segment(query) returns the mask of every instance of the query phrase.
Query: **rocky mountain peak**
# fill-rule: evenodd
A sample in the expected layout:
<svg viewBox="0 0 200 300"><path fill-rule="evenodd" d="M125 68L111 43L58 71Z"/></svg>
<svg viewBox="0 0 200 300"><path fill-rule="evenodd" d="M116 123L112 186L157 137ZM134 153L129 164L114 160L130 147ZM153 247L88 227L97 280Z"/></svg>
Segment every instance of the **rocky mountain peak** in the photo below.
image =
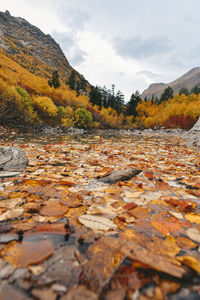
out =
<svg viewBox="0 0 200 300"><path fill-rule="evenodd" d="M194 67L186 73L181 76L173 81L170 82L166 84L164 83L154 83L149 86L146 90L145 89L141 95L141 96L144 100L145 96L147 99L151 99L153 97L152 96L160 98L160 97L166 88L169 86L173 89L174 93L178 93L181 88L186 88L189 90L196 85L200 85L200 67Z"/></svg>
<svg viewBox="0 0 200 300"><path fill-rule="evenodd" d="M65 81L69 76L73 69L70 65L58 43L48 34L43 33L40 29L32 25L24 19L19 17L15 17L10 15L9 11L4 12L0 12L0 47L6 52L8 56L33 73L41 76L48 77L54 70L58 70L59 73ZM77 71L78 76L83 77L78 73Z"/></svg>

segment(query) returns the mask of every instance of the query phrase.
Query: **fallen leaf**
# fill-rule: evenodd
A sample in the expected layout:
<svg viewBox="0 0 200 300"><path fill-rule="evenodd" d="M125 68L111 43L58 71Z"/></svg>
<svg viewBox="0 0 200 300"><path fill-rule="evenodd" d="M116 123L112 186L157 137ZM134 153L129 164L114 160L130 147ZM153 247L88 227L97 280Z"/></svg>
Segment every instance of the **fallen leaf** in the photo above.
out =
<svg viewBox="0 0 200 300"><path fill-rule="evenodd" d="M35 225L35 223L33 222L25 222L21 221L21 222L14 224L11 226L15 229L24 231L31 230Z"/></svg>
<svg viewBox="0 0 200 300"><path fill-rule="evenodd" d="M101 230L106 231L114 229L117 229L117 227L112 221L107 218L101 216L89 215L84 215L80 217L79 218L79 222L88 227L94 230Z"/></svg>
<svg viewBox="0 0 200 300"><path fill-rule="evenodd" d="M178 219L183 219L184 218L182 214L177 212L171 211L168 212L173 216Z"/></svg>
<svg viewBox="0 0 200 300"><path fill-rule="evenodd" d="M190 214L186 214L185 217L187 220L193 223L200 224L200 216L192 213Z"/></svg>
<svg viewBox="0 0 200 300"><path fill-rule="evenodd" d="M136 219L147 219L148 215L148 209L143 207L137 206L137 207L131 210L129 210L129 214L133 215Z"/></svg>
<svg viewBox="0 0 200 300"><path fill-rule="evenodd" d="M175 259L166 257L167 256L162 256L154 253L144 248L133 242L129 242L124 244L123 244L121 248L122 253L123 253L133 260L137 260L148 265L154 269L168 274L175 277L180 278L184 276L185 272L184 268L180 266L178 262L176 263Z"/></svg>
<svg viewBox="0 0 200 300"><path fill-rule="evenodd" d="M200 262L196 257L190 256L178 256L177 259L179 261L185 265L186 265L198 273L200 273Z"/></svg>
<svg viewBox="0 0 200 300"><path fill-rule="evenodd" d="M68 210L68 207L64 205L57 203L49 203L51 204L47 204L43 206L40 210L40 214L43 216L61 216L65 214Z"/></svg>
<svg viewBox="0 0 200 300"><path fill-rule="evenodd" d="M185 191L197 197L200 197L200 191L198 190L192 190L189 189Z"/></svg>
<svg viewBox="0 0 200 300"><path fill-rule="evenodd" d="M1 215L0 216L0 221L5 221L11 219L17 218L23 214L24 210L23 208L15 208L17 209L9 210L5 212Z"/></svg>
<svg viewBox="0 0 200 300"><path fill-rule="evenodd" d="M85 206L78 206L80 207L71 208L70 207L65 215L65 217L75 217L79 216L84 215L87 209Z"/></svg>
<svg viewBox="0 0 200 300"><path fill-rule="evenodd" d="M194 228L189 228L186 232L187 236L193 240L200 243L200 231L198 229Z"/></svg>
<svg viewBox="0 0 200 300"><path fill-rule="evenodd" d="M27 241L22 243L18 242L12 242L7 245L1 252L2 257L8 262L15 266L17 268L22 268L30 265L33 264L41 263L41 262L49 257L54 253L54 249L52 245L49 241L45 240L41 240L39 241L29 242Z"/></svg>
<svg viewBox="0 0 200 300"><path fill-rule="evenodd" d="M81 206L82 205L83 197L82 199L81 195L77 194L68 194L67 197L63 198L65 199L60 200L60 203L69 206L67 207L72 207L72 208Z"/></svg>
<svg viewBox="0 0 200 300"><path fill-rule="evenodd" d="M197 244L196 244L191 240L186 237L182 236L178 236L176 239L176 242L179 247L185 249L189 249L196 248L197 246Z"/></svg>

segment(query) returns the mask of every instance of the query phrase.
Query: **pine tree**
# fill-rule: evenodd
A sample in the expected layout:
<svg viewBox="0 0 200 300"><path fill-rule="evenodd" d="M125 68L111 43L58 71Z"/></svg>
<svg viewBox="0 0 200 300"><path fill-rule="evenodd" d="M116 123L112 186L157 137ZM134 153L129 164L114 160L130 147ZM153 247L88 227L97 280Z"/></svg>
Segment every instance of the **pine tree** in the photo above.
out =
<svg viewBox="0 0 200 300"><path fill-rule="evenodd" d="M136 91L134 95L134 92L131 96L130 100L127 104L126 115L128 116L133 115L135 117L137 116L137 112L136 109L139 102L141 102L141 100L140 95L138 91Z"/></svg>
<svg viewBox="0 0 200 300"><path fill-rule="evenodd" d="M98 87L92 87L92 88L89 94L89 99L91 100L89 100L92 104L93 106L96 105L100 107L101 109L102 105L102 96L100 92Z"/></svg>
<svg viewBox="0 0 200 300"><path fill-rule="evenodd" d="M55 89L59 87L60 85L60 83L58 71L54 71L52 74L52 76L51 80L48 81L49 86L52 87L52 85Z"/></svg>
<svg viewBox="0 0 200 300"><path fill-rule="evenodd" d="M159 102L166 101L169 99L172 99L173 97L173 89L169 86L164 90L163 94L162 94Z"/></svg>
<svg viewBox="0 0 200 300"><path fill-rule="evenodd" d="M69 78L68 82L65 83L68 84L71 90L76 90L76 72L77 71L73 70L72 71Z"/></svg>

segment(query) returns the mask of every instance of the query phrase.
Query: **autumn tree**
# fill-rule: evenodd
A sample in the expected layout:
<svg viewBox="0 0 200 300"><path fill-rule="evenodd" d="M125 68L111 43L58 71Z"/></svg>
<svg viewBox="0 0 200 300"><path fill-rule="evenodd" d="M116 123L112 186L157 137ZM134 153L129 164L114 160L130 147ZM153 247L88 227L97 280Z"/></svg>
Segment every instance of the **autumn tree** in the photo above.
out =
<svg viewBox="0 0 200 300"><path fill-rule="evenodd" d="M41 120L49 125L53 125L55 121L57 116L58 110L57 106L56 106L51 98L44 96L45 97L38 96L40 97L34 97L34 101L33 102L35 109L37 112Z"/></svg>
<svg viewBox="0 0 200 300"><path fill-rule="evenodd" d="M91 112L90 112L83 108L80 108L76 110L75 115L75 125L79 128L91 128L93 124L93 121Z"/></svg>

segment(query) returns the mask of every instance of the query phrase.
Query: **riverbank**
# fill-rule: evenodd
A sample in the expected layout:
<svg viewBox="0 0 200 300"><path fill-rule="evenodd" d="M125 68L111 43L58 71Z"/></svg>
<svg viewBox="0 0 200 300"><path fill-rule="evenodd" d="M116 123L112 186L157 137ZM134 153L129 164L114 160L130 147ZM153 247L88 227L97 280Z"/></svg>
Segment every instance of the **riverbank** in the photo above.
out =
<svg viewBox="0 0 200 300"><path fill-rule="evenodd" d="M151 137L178 137L183 139L184 144L188 147L195 147L200 148L200 132L197 130L190 130L188 131L180 129L163 129L165 128L157 129L143 129L121 130L113 129L91 130L87 130L71 127L68 128L64 127L58 127L42 126L35 128L26 127L12 128L7 127L3 126L0 126L0 138L3 139L7 138L8 139L14 139L17 137L30 136L34 136L55 137L59 136L61 137L67 135L95 135L103 137L116 136L122 137L125 136L132 136Z"/></svg>

